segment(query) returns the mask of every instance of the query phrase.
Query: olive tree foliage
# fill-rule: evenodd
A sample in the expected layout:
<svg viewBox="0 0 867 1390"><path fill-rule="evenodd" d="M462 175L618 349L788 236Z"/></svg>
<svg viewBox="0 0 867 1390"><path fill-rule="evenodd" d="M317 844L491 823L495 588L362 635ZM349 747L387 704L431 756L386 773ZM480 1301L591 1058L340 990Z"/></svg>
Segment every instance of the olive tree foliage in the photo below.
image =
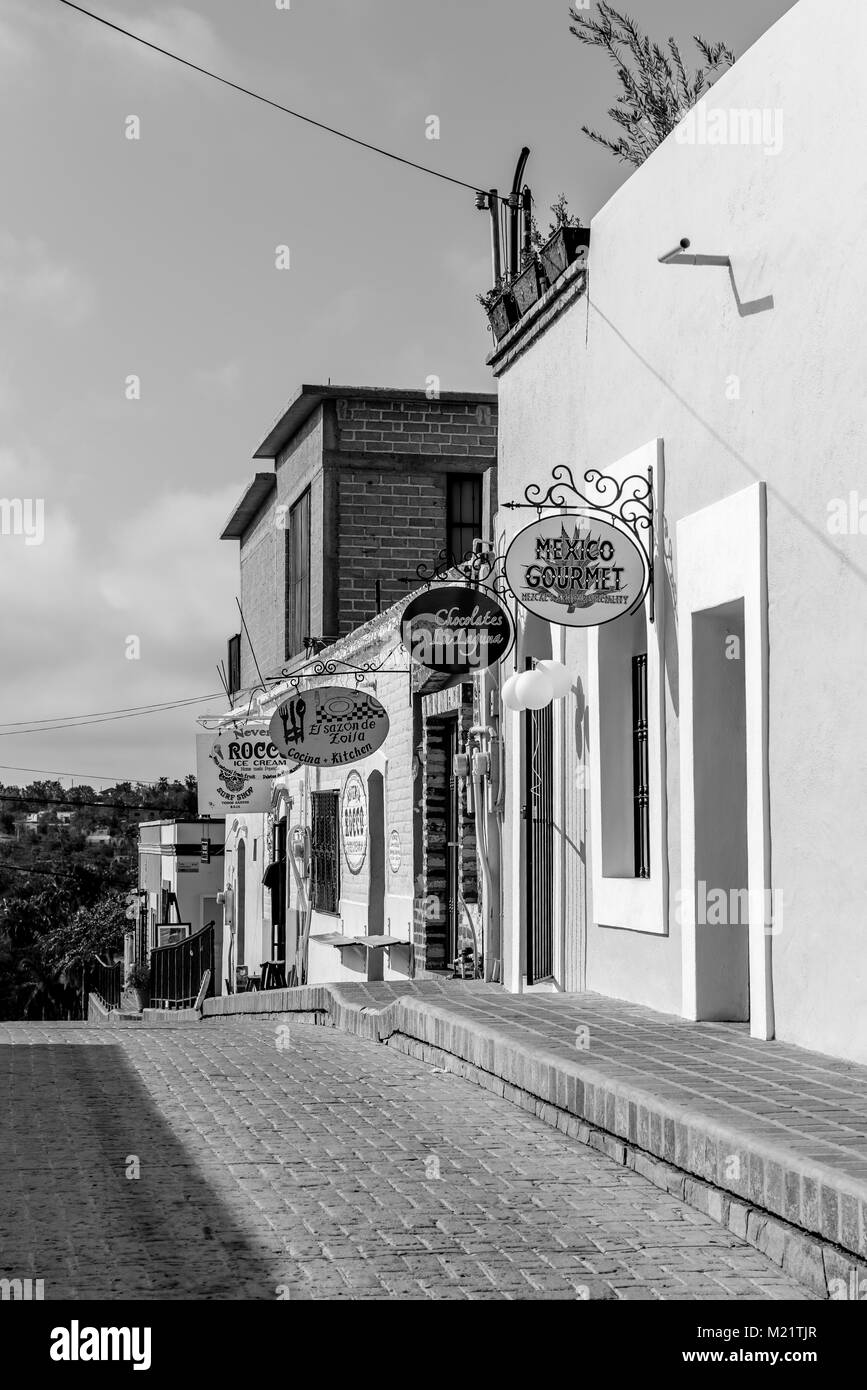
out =
<svg viewBox="0 0 867 1390"><path fill-rule="evenodd" d="M608 113L621 132L614 139L584 125L581 132L623 161L639 167L665 139L736 58L724 42L709 43L699 36L692 36L704 65L689 73L677 42L672 36L664 47L644 35L634 20L604 0L600 0L593 16L570 7L570 32L583 44L602 49L614 67L622 90Z"/></svg>

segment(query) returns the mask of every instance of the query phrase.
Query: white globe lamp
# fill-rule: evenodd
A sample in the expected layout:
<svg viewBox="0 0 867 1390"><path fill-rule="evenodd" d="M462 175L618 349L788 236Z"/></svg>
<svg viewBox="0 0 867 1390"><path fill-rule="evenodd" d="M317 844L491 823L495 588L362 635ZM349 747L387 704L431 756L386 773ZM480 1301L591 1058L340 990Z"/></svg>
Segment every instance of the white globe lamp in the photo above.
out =
<svg viewBox="0 0 867 1390"><path fill-rule="evenodd" d="M535 710L542 709L552 702L554 695L554 687L551 678L543 671L537 668L519 675L516 682L515 693L521 703L522 707Z"/></svg>
<svg viewBox="0 0 867 1390"><path fill-rule="evenodd" d="M544 672L551 681L553 688L554 699L561 699L568 695L572 687L572 679L570 673L565 665L557 660L547 659L538 661L536 669Z"/></svg>
<svg viewBox="0 0 867 1390"><path fill-rule="evenodd" d="M504 682L501 691L501 696L504 707L509 710L514 711L521 711L524 707L519 701L516 690L517 682L519 678L517 674L514 674Z"/></svg>

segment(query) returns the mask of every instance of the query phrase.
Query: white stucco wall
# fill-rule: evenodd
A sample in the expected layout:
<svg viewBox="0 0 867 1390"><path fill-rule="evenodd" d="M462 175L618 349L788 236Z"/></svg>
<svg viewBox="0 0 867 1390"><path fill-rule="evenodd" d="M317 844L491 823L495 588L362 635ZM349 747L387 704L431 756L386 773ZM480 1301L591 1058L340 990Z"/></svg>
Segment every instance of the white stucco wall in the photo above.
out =
<svg viewBox="0 0 867 1390"><path fill-rule="evenodd" d="M862 147L867 118L867 90L860 70L867 45L867 7L862 0L839 0L831 26L823 0L802 0L714 86L705 107L782 111L782 148L681 143L673 135L593 219L588 292L500 377L500 498L520 497L527 479L547 479L554 464L604 468L656 437L664 441L666 530L661 540L674 571L675 593L659 593L669 633L665 652L668 858L671 883L680 882L679 689L676 595L676 521L763 480L767 491L768 672L771 874L784 906L784 927L773 939L772 977L777 1037L867 1062L867 969L863 937L867 918L865 747L862 683L867 664L867 535L829 534L828 504L855 491L867 501L867 406L863 384L867 267L861 249L867 224L867 182ZM672 897L667 937L598 928L588 907L586 987L674 1012L682 1011L680 928ZM687 236L693 253L732 257L733 267L660 265L657 258ZM566 649L581 690L587 691L585 639L571 634ZM527 514L499 512L507 535L526 523Z"/></svg>

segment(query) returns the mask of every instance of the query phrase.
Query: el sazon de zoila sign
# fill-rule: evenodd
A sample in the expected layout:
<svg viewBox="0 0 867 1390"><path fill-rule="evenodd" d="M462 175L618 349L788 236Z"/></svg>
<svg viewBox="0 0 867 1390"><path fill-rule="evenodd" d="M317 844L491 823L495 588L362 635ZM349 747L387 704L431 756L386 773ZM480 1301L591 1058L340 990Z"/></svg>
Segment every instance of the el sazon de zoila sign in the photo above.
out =
<svg viewBox="0 0 867 1390"><path fill-rule="evenodd" d="M286 757L308 766L332 766L346 764L369 756L381 746L388 734L389 720L386 710L372 695L344 687L323 687L295 693L276 710L269 724L269 737Z"/></svg>

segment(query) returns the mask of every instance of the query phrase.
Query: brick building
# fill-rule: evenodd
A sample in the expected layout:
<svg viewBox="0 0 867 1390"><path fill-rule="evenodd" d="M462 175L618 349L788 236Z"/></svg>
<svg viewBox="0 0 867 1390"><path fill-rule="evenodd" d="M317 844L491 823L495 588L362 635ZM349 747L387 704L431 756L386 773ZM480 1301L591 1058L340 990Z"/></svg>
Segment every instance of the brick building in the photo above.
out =
<svg viewBox="0 0 867 1390"><path fill-rule="evenodd" d="M303 386L261 443L254 457L273 459L273 471L257 473L239 501L221 535L240 541L242 632L229 640L229 685L235 706L265 723L300 670L312 660L382 666L366 686L388 710L390 735L378 754L342 768L300 770L277 779L269 815L233 815L226 824L226 887L231 890L234 934L226 932L224 975L245 964L253 975L267 959L292 960L299 929L299 900L290 855L305 834L317 863L305 865L314 905L308 954L308 980L399 978L445 968L467 940L468 920L478 922L475 840L464 789L453 776L452 759L472 721L472 684L438 690L443 680L410 665L399 636L400 613L419 582L415 568L466 555L482 531L482 517L495 511L496 396L446 392L433 401L421 390ZM348 797L363 811L367 825L365 851L351 863L344 844L343 819ZM349 944L377 934L391 939L385 945ZM331 675L327 683L355 685L354 676Z"/></svg>
<svg viewBox="0 0 867 1390"><path fill-rule="evenodd" d="M480 531L482 514L496 474L496 395L446 392L431 401L424 391L303 385L261 443L253 457L273 460L273 471L257 473L234 509L221 538L240 541L241 599L248 630L230 640L229 666L233 691L256 686L258 679L251 643L262 674L272 674L304 653L307 637L327 646L406 596L419 562L433 563L443 550L463 554Z"/></svg>

